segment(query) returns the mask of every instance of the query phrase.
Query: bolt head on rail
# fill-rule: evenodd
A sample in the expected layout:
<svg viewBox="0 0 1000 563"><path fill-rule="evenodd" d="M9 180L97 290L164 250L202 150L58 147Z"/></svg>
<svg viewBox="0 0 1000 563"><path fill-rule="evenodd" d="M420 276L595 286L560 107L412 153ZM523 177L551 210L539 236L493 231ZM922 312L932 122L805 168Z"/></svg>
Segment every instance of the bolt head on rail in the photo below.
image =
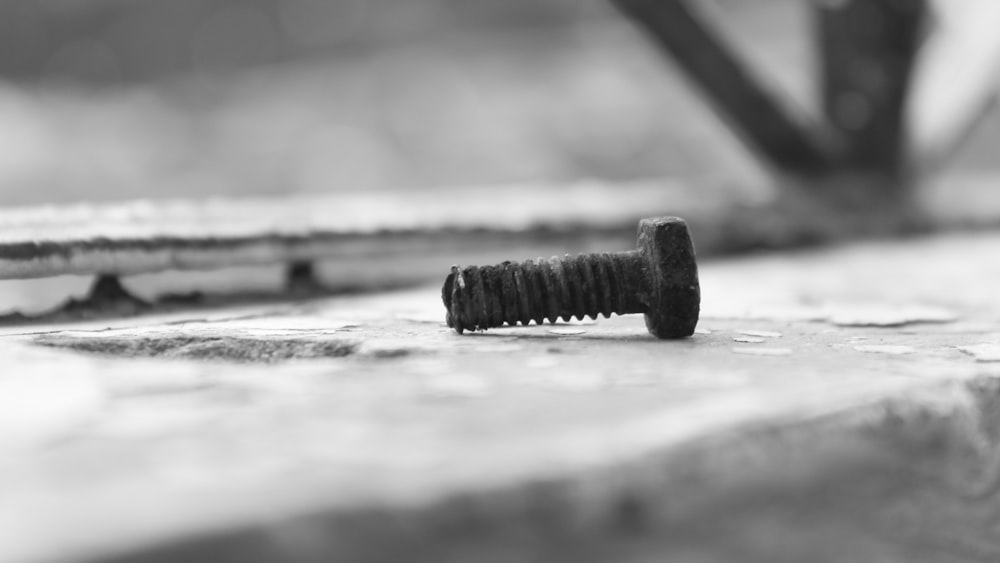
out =
<svg viewBox="0 0 1000 563"><path fill-rule="evenodd" d="M686 223L676 216L641 220L638 230L638 246L648 265L648 283L644 289L642 297L648 308L644 318L649 332L658 338L667 339L685 338L693 334L699 318L700 308L700 288L694 247Z"/></svg>

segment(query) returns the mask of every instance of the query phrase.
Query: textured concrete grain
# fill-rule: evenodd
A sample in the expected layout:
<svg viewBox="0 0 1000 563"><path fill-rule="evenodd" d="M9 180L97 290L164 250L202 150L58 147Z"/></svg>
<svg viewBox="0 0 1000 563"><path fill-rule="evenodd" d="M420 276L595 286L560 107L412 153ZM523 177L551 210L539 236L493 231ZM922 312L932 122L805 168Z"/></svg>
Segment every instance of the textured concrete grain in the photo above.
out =
<svg viewBox="0 0 1000 563"><path fill-rule="evenodd" d="M508 327L460 337L448 330L436 288L146 317L3 330L0 346L0 498L0 559L14 563L173 561L397 561L534 560L557 561L993 561L1000 553L993 531L998 521L1000 372L984 358L1000 339L1000 299L993 287L998 236L981 235L850 246L812 254L784 254L707 262L700 268L705 312L693 338L668 343L648 336L641 315L540 327ZM839 313L882 303L873 323L838 324Z"/></svg>

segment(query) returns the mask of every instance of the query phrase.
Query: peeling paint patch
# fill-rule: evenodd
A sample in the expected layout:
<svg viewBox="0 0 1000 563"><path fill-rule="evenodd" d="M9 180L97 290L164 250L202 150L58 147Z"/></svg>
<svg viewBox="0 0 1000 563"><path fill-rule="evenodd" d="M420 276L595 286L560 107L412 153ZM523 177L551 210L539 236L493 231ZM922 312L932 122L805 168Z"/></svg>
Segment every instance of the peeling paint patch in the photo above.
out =
<svg viewBox="0 0 1000 563"><path fill-rule="evenodd" d="M811 304L758 304L750 305L740 302L717 304L705 303L703 307L701 317L707 319L723 319L756 320L792 322L823 321L827 319L830 314L822 307Z"/></svg>
<svg viewBox="0 0 1000 563"><path fill-rule="evenodd" d="M1000 344L994 343L984 343L980 344L965 346L959 346L957 349L974 357L978 362L989 363L1000 362Z"/></svg>
<svg viewBox="0 0 1000 563"><path fill-rule="evenodd" d="M738 333L741 335L749 337L768 338L779 338L783 335L778 332L769 331L753 330L740 330Z"/></svg>
<svg viewBox="0 0 1000 563"><path fill-rule="evenodd" d="M888 305L876 304L856 305L839 305L830 308L829 322L838 326L853 327L898 327L910 324L925 323L950 323L959 319L954 312L942 308L917 305Z"/></svg>
<svg viewBox="0 0 1000 563"><path fill-rule="evenodd" d="M916 349L910 346L900 345L861 345L853 347L858 352L892 355L908 355L916 352Z"/></svg>
<svg viewBox="0 0 1000 563"><path fill-rule="evenodd" d="M357 323L349 321L309 316L272 316L268 317L236 319L206 323L189 323L181 326L208 329L221 329L263 332L271 331L278 332L294 332L298 331L321 332L332 332L346 328L353 328L359 326Z"/></svg>
<svg viewBox="0 0 1000 563"><path fill-rule="evenodd" d="M740 343L745 343L756 344L763 343L766 341L764 338L748 336L739 336L733 338L734 341Z"/></svg>
<svg viewBox="0 0 1000 563"><path fill-rule="evenodd" d="M762 356L787 356L792 355L793 351L788 348L748 347L738 347L733 348L733 352L738 354Z"/></svg>
<svg viewBox="0 0 1000 563"><path fill-rule="evenodd" d="M743 320L795 322L827 322L837 326L850 327L898 327L913 324L930 324L951 323L958 320L958 316L955 312L939 307L908 303L894 304L859 302L831 302L822 304L778 305L752 305L732 304L714 308L705 306L702 317L709 318Z"/></svg>

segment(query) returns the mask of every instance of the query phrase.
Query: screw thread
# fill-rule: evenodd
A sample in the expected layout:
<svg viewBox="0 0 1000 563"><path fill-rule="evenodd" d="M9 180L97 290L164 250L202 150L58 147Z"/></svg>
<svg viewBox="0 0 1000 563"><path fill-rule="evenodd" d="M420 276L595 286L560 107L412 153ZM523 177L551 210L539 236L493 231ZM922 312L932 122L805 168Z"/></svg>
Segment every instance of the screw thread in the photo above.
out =
<svg viewBox="0 0 1000 563"><path fill-rule="evenodd" d="M581 320L587 317L596 318L600 315L643 313L647 307L638 301L639 290L633 281L641 278L636 272L642 262L638 251L616 253L588 254L525 261L520 263L505 262L494 266L453 266L442 290L442 297L448 312L447 325L461 334L464 330L480 330L507 325L554 322L561 318L566 322L574 317Z"/></svg>

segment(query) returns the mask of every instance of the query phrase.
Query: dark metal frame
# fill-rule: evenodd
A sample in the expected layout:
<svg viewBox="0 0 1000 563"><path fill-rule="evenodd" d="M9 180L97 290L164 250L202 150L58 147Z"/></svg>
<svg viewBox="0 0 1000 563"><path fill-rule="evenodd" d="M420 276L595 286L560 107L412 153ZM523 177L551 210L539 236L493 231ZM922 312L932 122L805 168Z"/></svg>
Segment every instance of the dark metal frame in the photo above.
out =
<svg viewBox="0 0 1000 563"><path fill-rule="evenodd" d="M706 99L754 153L782 177L796 180L788 184L803 187L808 196L850 206L908 208L914 185L927 170L915 162L918 151L910 144L907 111L920 52L934 16L930 0L873 0L811 1L819 68L822 116L810 116L790 105L729 46L696 0L611 0L627 16L638 24L704 94ZM981 111L970 111L966 129L971 128Z"/></svg>

